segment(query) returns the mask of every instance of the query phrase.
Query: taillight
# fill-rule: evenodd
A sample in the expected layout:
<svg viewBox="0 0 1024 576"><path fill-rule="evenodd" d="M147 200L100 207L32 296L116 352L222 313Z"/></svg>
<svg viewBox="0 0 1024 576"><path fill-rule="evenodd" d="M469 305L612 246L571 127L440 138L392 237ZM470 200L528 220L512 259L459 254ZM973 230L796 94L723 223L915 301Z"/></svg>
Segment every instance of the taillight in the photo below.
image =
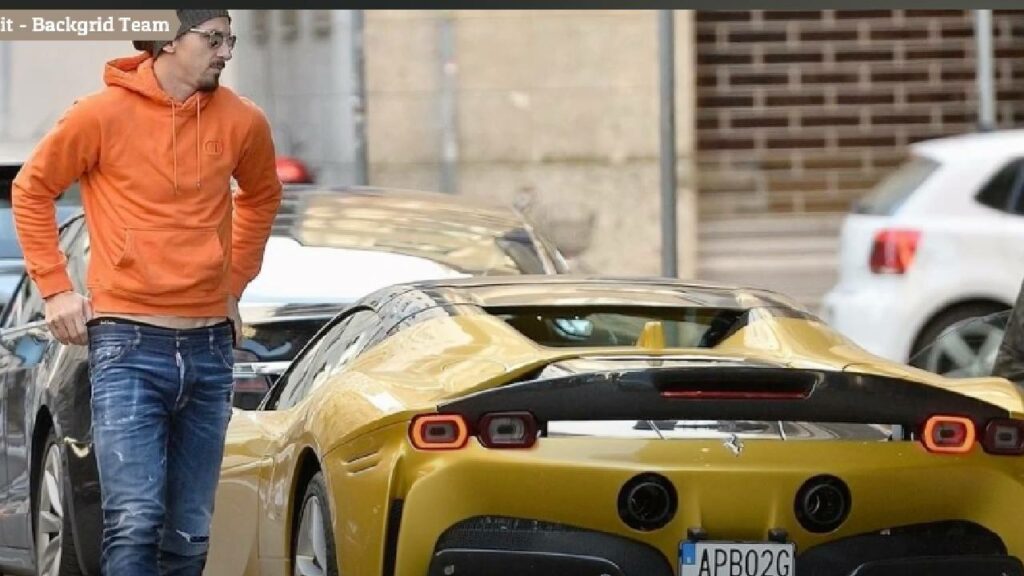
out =
<svg viewBox="0 0 1024 576"><path fill-rule="evenodd" d="M903 274L908 270L914 259L920 238L920 231L904 229L881 229L875 235L870 260L870 268L873 273L880 274Z"/></svg>
<svg viewBox="0 0 1024 576"><path fill-rule="evenodd" d="M536 442L537 434L537 426L534 417L528 412L489 413L480 419L479 430L479 439L482 445L489 448L529 448Z"/></svg>
<svg viewBox="0 0 1024 576"><path fill-rule="evenodd" d="M985 451L992 454L1007 455L1019 455L1024 454L1024 422L1006 419L993 419L987 424L982 444Z"/></svg>
<svg viewBox="0 0 1024 576"><path fill-rule="evenodd" d="M410 426L410 439L414 447L423 450L447 450L463 448L468 439L468 428L462 416L455 414L428 414L416 416Z"/></svg>
<svg viewBox="0 0 1024 576"><path fill-rule="evenodd" d="M529 448L536 443L538 432L538 424L530 412L503 412L487 414L481 417L475 428L475 432L481 444L488 448ZM413 418L409 430L409 437L414 447L423 450L455 450L463 448L473 432L461 414L423 414Z"/></svg>
<svg viewBox="0 0 1024 576"><path fill-rule="evenodd" d="M806 378L788 380L780 382L772 378L764 379L746 378L742 380L730 379L703 379L699 381L669 382L657 385L663 398L691 400L799 400L806 399L812 391L814 382Z"/></svg>
<svg viewBox="0 0 1024 576"><path fill-rule="evenodd" d="M952 416L933 416L926 422L923 433L922 441L927 450L938 453L953 453L960 454L968 452L972 449L975 439L975 428L973 422L967 418Z"/></svg>
<svg viewBox="0 0 1024 576"><path fill-rule="evenodd" d="M662 397L676 399L715 400L798 400L807 398L804 392L771 391L738 391L719 390L715 391L697 390L667 390L660 393Z"/></svg>

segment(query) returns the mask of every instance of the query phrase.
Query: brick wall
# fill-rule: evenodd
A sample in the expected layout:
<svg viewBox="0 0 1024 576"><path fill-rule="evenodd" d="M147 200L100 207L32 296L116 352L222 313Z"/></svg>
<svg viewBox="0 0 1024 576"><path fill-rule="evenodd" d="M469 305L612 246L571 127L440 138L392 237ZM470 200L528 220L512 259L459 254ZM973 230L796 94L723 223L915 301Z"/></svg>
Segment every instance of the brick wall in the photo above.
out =
<svg viewBox="0 0 1024 576"><path fill-rule="evenodd" d="M773 212L790 213L845 211L850 203L906 158L907 143L976 129L975 43L972 12L961 10L829 10L825 11L734 11L698 12L696 17L697 75L697 157L702 216ZM1024 123L1024 11L995 11L993 22L998 127L1012 127Z"/></svg>

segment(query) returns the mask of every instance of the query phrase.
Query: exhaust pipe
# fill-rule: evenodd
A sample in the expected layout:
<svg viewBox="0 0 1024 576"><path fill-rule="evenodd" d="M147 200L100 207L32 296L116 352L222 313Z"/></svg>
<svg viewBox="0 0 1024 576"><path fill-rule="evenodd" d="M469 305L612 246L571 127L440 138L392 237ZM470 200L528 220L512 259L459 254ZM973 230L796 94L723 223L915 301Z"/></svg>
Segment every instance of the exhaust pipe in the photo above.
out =
<svg viewBox="0 0 1024 576"><path fill-rule="evenodd" d="M848 486L840 479L833 476L823 475L814 477L805 482L797 493L794 504L796 517L802 526L810 532L819 533L831 532L839 527L845 520L849 513L851 506L851 496Z"/></svg>
<svg viewBox="0 0 1024 576"><path fill-rule="evenodd" d="M629 526L637 530L648 531L659 529L669 523L675 515L677 507L677 496L675 488L667 478L653 473L643 473L629 480L620 491L618 499L618 510L620 518Z"/></svg>

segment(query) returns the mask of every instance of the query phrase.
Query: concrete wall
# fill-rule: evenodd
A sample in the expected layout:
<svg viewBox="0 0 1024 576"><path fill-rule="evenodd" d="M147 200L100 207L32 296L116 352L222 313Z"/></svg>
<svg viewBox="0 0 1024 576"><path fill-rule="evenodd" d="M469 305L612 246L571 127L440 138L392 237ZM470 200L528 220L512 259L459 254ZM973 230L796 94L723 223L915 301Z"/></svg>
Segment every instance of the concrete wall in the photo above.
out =
<svg viewBox="0 0 1024 576"><path fill-rule="evenodd" d="M9 67L6 77L0 77L0 83L7 83L0 87L7 99L6 110L0 110L5 119L0 124L0 139L7 141L36 141L50 129L63 112L79 96L101 89L104 63L113 58L132 55L136 52L129 42L91 41L6 41L2 50L7 50Z"/></svg>
<svg viewBox="0 0 1024 576"><path fill-rule="evenodd" d="M439 47L441 19L448 18L454 34L456 122L458 149L457 190L461 194L520 204L562 248L575 257L580 269L620 274L659 274L660 264L657 13L652 11L369 11L366 20L366 63L371 184L439 189L442 128L439 121L442 76ZM692 183L694 86L691 12L676 12L679 176L680 276L691 276L694 269L695 221Z"/></svg>
<svg viewBox="0 0 1024 576"><path fill-rule="evenodd" d="M232 75L224 81L260 105L271 119L278 154L301 158L312 169L317 180L324 183L338 185L353 183L353 139L351 11L341 10L284 10L258 11L232 10L233 28L240 40L228 69Z"/></svg>

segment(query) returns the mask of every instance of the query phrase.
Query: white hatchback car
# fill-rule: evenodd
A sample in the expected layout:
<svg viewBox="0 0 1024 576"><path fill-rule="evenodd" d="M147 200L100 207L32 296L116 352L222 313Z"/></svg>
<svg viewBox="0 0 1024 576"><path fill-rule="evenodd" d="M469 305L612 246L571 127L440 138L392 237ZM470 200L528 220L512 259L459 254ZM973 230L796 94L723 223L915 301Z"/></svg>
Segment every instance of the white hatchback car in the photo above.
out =
<svg viewBox="0 0 1024 576"><path fill-rule="evenodd" d="M951 325L968 317L981 316L1012 307L1024 276L1024 129L955 136L913 144L910 159L853 208L842 226L838 283L824 298L822 316L833 326L871 352L898 361L912 363L926 369L948 371L950 363L965 368L980 362L991 362L1003 336L1000 327L978 322L975 331L961 331L957 338L943 339L943 350L917 354Z"/></svg>

